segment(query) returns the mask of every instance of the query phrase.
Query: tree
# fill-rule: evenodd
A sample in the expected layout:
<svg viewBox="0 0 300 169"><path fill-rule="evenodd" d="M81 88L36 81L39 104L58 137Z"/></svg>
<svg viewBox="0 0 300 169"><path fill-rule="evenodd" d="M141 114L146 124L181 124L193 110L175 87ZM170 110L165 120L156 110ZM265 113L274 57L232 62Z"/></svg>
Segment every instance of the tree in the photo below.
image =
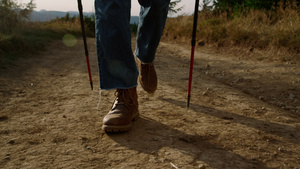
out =
<svg viewBox="0 0 300 169"><path fill-rule="evenodd" d="M26 19L26 20L30 19L30 15L33 11L34 8L36 8L36 3L35 5L34 0L30 0L30 2L24 5L23 6L25 7L21 7L20 10L19 15L22 19Z"/></svg>
<svg viewBox="0 0 300 169"><path fill-rule="evenodd" d="M227 11L227 10L242 6L244 4L245 0L213 0L213 5L214 3L215 10Z"/></svg>
<svg viewBox="0 0 300 169"><path fill-rule="evenodd" d="M181 2L181 0L173 0L175 1L171 1L169 5L169 13L173 13L173 14L178 12L182 10L183 7L176 8L177 5L179 5L177 4Z"/></svg>
<svg viewBox="0 0 300 169"><path fill-rule="evenodd" d="M0 32L3 33L9 33L11 32L18 27L18 23L19 24L25 20L28 20L30 16L31 13L35 7L33 0L26 4L19 4L13 0L0 0Z"/></svg>
<svg viewBox="0 0 300 169"><path fill-rule="evenodd" d="M200 5L201 9L201 11L205 12L208 11L212 11L213 9L213 0L203 0L202 5Z"/></svg>
<svg viewBox="0 0 300 169"><path fill-rule="evenodd" d="M238 9L245 9L243 8L252 9L261 9L268 10L278 7L281 2L284 8L285 7L292 4L300 5L300 0L213 0L213 4L214 4L216 10L229 11L227 10Z"/></svg>

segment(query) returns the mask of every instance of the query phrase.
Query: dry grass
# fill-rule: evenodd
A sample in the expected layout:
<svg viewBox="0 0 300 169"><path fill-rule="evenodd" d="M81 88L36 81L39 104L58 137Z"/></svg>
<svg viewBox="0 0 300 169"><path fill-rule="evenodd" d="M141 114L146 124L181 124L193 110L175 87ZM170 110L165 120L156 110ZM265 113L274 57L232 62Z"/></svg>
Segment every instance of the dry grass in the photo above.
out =
<svg viewBox="0 0 300 169"><path fill-rule="evenodd" d="M296 7L288 7L286 8L279 8L275 11L271 12L267 12L259 10L255 10L243 11L237 15L228 17L227 13L221 13L217 14L200 12L198 20L197 34L198 44L202 45L206 44L221 47L243 47L262 50L272 49L289 51L289 53L296 54L300 54L300 9ZM165 40L185 42L190 42L192 33L193 16L180 16L180 17L168 19L163 37Z"/></svg>
<svg viewBox="0 0 300 169"><path fill-rule="evenodd" d="M81 36L81 29L79 21L72 22L68 22L55 20L54 21L43 23L36 22L34 23L23 22L18 24L18 26L13 28L9 33L0 32L0 68L5 66L7 63L11 63L19 57L21 56L25 56L38 53L39 51L44 50L45 46L51 41L55 39L61 39L66 34L72 34L76 36Z"/></svg>

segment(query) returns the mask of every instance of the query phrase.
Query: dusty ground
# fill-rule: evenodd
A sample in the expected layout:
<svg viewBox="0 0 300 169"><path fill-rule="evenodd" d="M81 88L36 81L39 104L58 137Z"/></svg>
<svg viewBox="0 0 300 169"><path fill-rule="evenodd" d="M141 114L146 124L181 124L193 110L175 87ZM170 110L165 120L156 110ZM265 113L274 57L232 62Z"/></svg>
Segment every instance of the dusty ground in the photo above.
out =
<svg viewBox="0 0 300 169"><path fill-rule="evenodd" d="M300 168L300 70L299 62L272 62L259 59L252 59L227 55L221 52L210 51L199 47L196 53L192 95L190 109L186 108L190 47L161 43L157 53L156 66L159 77L159 88L155 95L148 95L138 86L141 117L134 123L133 128L130 132L119 134L107 134L101 130L102 118L109 110L114 99L114 91L103 91L100 111L97 111L99 79L97 73L96 56L94 39L89 39L89 46L94 83L96 90L90 90L83 49L81 40L74 48L69 48L59 41L52 43L45 52L38 56L22 58L5 69L1 69L0 76L0 168L156 168L215 168L219 169L278 168Z"/></svg>

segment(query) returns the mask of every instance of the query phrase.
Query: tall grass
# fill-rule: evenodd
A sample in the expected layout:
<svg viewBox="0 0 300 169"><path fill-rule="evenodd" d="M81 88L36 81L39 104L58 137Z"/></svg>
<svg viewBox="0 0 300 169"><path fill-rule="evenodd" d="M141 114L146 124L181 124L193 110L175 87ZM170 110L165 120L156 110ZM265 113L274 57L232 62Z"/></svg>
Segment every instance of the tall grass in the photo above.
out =
<svg viewBox="0 0 300 169"><path fill-rule="evenodd" d="M275 10L271 11L255 10L254 9L242 11L233 15L224 12L216 14L216 13L209 11L199 13L197 32L198 45L210 44L221 47L238 46L249 47L259 49L266 49L270 48L283 49L292 53L300 54L300 7L294 6L288 6L286 7L279 7ZM184 42L189 42L192 34L193 16L182 16L175 18L168 18L163 37L164 39L168 40Z"/></svg>

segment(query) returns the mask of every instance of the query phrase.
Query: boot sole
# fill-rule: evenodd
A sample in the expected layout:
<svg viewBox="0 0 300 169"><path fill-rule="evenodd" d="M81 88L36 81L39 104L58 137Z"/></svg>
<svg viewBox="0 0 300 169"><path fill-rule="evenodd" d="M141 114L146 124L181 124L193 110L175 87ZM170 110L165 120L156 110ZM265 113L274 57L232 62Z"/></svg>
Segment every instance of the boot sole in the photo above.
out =
<svg viewBox="0 0 300 169"><path fill-rule="evenodd" d="M136 119L139 117L139 113L136 114L138 115L135 115L132 119L130 124L121 126L104 125L102 126L102 130L106 131L104 132L112 133L116 133L125 132L130 130L132 126L132 121L138 120Z"/></svg>

